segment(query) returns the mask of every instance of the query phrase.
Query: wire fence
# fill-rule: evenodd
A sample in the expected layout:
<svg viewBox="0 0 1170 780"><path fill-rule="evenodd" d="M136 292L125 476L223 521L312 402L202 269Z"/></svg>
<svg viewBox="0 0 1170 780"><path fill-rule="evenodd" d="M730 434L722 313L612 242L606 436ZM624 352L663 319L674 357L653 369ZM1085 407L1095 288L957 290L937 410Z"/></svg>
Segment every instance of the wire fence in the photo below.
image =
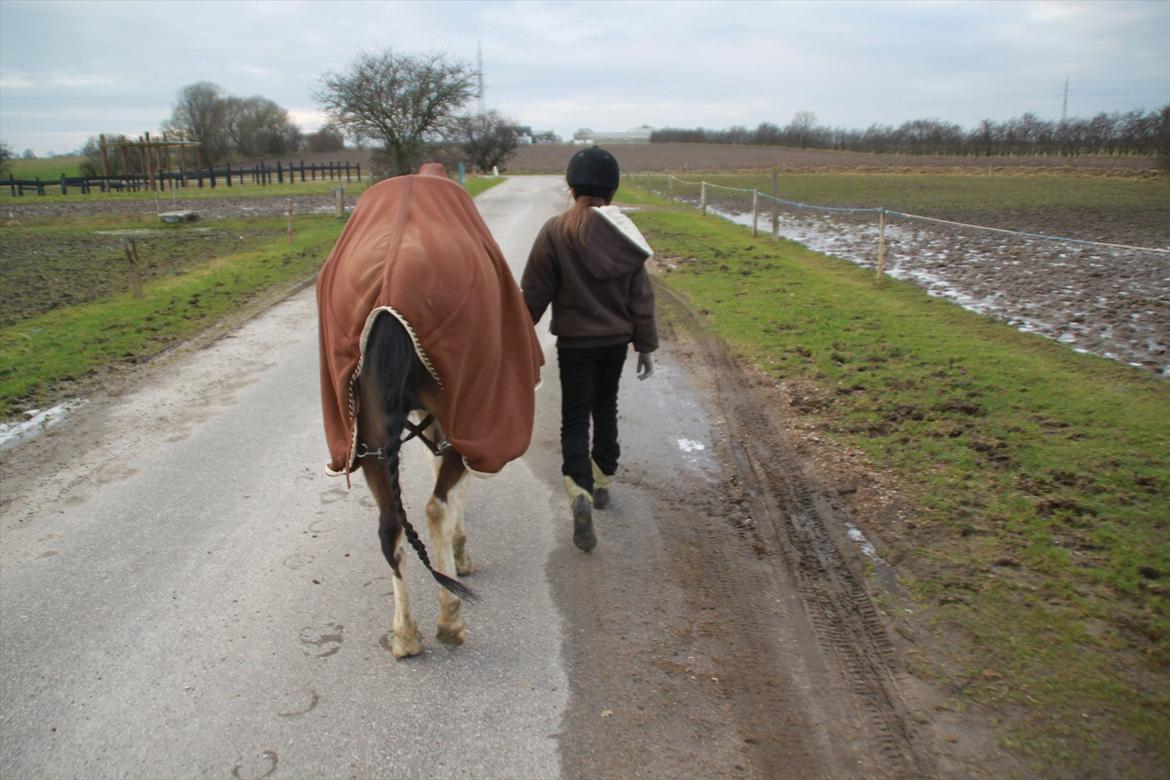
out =
<svg viewBox="0 0 1170 780"><path fill-rule="evenodd" d="M626 177L631 186L727 219L750 228L753 235L770 232L773 240L786 239L874 270L878 285L886 276L913 281L933 295L948 298L969 309L1058 340L1076 349L1170 374L1170 249L1076 238L978 225L883 208L826 206L782 198L760 191L680 178L669 174L635 174Z"/></svg>

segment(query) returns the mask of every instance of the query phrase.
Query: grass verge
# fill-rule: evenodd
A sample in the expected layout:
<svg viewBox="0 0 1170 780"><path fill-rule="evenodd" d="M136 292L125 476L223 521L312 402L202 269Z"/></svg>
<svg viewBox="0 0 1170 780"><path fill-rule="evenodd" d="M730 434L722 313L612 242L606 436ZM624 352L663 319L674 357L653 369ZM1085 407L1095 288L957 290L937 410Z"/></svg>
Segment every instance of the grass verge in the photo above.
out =
<svg viewBox="0 0 1170 780"><path fill-rule="evenodd" d="M871 273L788 242L774 243L721 220L666 210L646 209L635 217L659 256L675 267L663 280L689 297L715 330L757 369L800 393L798 412L814 423L834 446L861 449L875 466L893 477L911 509L904 518L868 518L898 568L932 652L914 668L953 694L953 707L979 701L1007 712L1001 742L1056 777L1075 767L1136 776L1170 761L1170 415L1170 382L1024 333L930 297L910 284L889 280L876 289Z"/></svg>
<svg viewBox="0 0 1170 780"><path fill-rule="evenodd" d="M473 197L505 181L504 177L476 176L470 176L465 179L465 187L469 194Z"/></svg>

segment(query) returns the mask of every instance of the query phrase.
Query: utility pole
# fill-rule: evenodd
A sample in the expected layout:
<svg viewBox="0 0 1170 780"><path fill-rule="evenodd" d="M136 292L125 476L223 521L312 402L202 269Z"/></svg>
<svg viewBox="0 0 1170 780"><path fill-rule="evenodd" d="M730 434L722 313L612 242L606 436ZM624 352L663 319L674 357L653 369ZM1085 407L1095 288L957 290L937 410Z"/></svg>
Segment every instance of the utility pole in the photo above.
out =
<svg viewBox="0 0 1170 780"><path fill-rule="evenodd" d="M1068 97L1069 87L1069 80L1066 74L1066 78L1064 83L1062 107L1061 122L1063 125L1067 120Z"/></svg>
<svg viewBox="0 0 1170 780"><path fill-rule="evenodd" d="M485 114L484 91L483 69L482 42L477 43L477 84L478 112L481 117Z"/></svg>

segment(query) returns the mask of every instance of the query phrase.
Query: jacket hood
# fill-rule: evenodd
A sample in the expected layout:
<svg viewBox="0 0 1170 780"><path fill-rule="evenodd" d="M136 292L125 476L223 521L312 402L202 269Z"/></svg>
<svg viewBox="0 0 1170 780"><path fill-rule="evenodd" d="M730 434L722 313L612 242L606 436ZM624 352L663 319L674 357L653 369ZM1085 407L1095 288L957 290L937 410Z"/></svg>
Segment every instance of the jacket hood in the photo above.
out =
<svg viewBox="0 0 1170 780"><path fill-rule="evenodd" d="M591 208L597 218L589 220L585 234L585 243L589 250L581 254L581 262L590 275L597 279L608 279L623 276L638 268L654 253L634 223L614 205Z"/></svg>

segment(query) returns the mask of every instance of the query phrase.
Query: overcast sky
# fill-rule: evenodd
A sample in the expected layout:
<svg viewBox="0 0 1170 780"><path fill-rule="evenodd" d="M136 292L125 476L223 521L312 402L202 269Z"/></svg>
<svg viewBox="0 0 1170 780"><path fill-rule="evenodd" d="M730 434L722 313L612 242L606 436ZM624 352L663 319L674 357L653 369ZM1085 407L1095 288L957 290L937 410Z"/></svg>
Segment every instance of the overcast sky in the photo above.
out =
<svg viewBox="0 0 1170 780"><path fill-rule="evenodd" d="M475 65L477 45L482 45L487 105L536 130L552 130L567 140L580 127L612 132L641 125L722 128L766 122L786 125L796 111L813 111L819 124L856 128L933 117L970 127L983 118L1004 119L1030 112L1047 119L1060 119L1064 78L1069 80L1068 115L1158 108L1170 102L1170 2L1163 0L1084 2L586 2L236 2L0 0L0 137L19 153L29 147L39 155L75 150L97 133L152 133L169 116L179 87L205 79L238 96L262 95L282 105L308 131L324 121L312 96L323 73L343 70L361 50L439 51Z"/></svg>

